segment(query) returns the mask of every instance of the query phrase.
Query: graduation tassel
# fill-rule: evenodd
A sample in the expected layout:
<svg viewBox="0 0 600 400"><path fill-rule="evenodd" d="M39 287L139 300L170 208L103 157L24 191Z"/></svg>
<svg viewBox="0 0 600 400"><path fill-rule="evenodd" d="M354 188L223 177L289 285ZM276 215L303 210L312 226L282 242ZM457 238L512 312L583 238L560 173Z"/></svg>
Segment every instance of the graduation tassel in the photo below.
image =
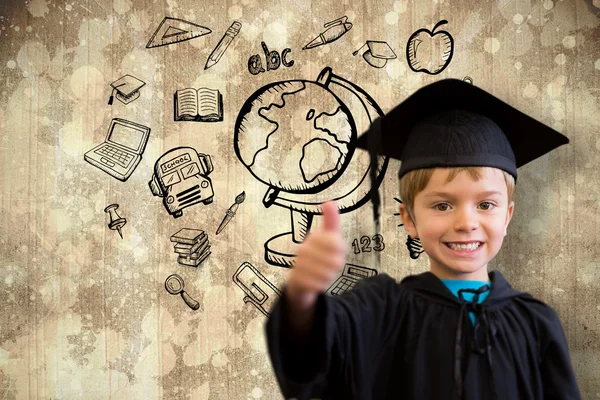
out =
<svg viewBox="0 0 600 400"><path fill-rule="evenodd" d="M112 91L111 94L110 99L109 97L108 105L112 105L113 103L114 97L114 93L116 89L122 86L126 85L126 83L121 83L120 85L114 86Z"/></svg>
<svg viewBox="0 0 600 400"><path fill-rule="evenodd" d="M376 233L379 234L380 232L379 209L380 201L379 191L377 185L377 170L378 166L377 155L372 153L371 156L370 176L372 188L371 198L373 209L373 215L375 226Z"/></svg>
<svg viewBox="0 0 600 400"><path fill-rule="evenodd" d="M378 161L378 155L381 151L381 147L380 143L381 139L381 117L372 122L372 127L371 127L373 134L369 135L369 144L368 142L370 157L370 169L369 173L371 182L371 200L373 208L373 215L376 233L380 234L379 208L380 202L377 179Z"/></svg>
<svg viewBox="0 0 600 400"><path fill-rule="evenodd" d="M112 105L113 103L114 97L114 93L116 89L117 88L113 88L113 90L112 90L110 98L109 97L108 105Z"/></svg>
<svg viewBox="0 0 600 400"><path fill-rule="evenodd" d="M382 117L379 117L373 121L369 130L370 134L368 136L368 149L370 156L370 168L369 172L371 183L371 189L370 193L371 197L371 201L373 208L373 216L376 234L380 234L381 228L380 229L379 213L380 199L377 180L378 162L378 157L380 153L382 153L381 137L382 131ZM380 253L377 253L377 269L379 270L381 267Z"/></svg>
<svg viewBox="0 0 600 400"><path fill-rule="evenodd" d="M374 146L371 146L370 153L370 169L369 173L371 182L371 200L373 208L373 214L375 229L376 234L380 234L379 208L380 200L378 187L377 180L378 158L377 154L374 150ZM377 270L381 270L381 256L380 251L376 253Z"/></svg>
<svg viewBox="0 0 600 400"><path fill-rule="evenodd" d="M354 56L356 56L361 49L366 45L368 44L366 43L364 44L358 49L351 54Z"/></svg>

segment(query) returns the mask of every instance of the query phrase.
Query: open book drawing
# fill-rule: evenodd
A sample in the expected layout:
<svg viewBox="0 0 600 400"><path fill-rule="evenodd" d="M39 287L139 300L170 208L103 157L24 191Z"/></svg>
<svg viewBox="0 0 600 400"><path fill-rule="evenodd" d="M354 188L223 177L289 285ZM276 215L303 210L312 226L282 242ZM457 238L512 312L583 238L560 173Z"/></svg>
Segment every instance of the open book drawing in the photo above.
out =
<svg viewBox="0 0 600 400"><path fill-rule="evenodd" d="M216 122L223 120L223 104L222 95L218 89L212 89L203 87L197 90L192 88L187 88L176 91L174 95L174 121L180 121Z"/></svg>

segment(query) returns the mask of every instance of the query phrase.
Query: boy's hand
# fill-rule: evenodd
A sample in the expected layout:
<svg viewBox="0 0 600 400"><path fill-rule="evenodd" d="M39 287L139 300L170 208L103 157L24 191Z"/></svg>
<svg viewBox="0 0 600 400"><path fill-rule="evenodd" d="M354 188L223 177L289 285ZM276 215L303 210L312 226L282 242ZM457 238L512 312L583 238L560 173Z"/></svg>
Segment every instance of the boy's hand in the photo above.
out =
<svg viewBox="0 0 600 400"><path fill-rule="evenodd" d="M320 229L311 231L304 241L298 248L295 258L295 264L291 271L287 284L289 298L296 310L300 311L310 309L314 304L319 294L325 291L343 268L346 262L348 247L341 235L340 218L339 212L334 202L328 202L323 205L324 226Z"/></svg>

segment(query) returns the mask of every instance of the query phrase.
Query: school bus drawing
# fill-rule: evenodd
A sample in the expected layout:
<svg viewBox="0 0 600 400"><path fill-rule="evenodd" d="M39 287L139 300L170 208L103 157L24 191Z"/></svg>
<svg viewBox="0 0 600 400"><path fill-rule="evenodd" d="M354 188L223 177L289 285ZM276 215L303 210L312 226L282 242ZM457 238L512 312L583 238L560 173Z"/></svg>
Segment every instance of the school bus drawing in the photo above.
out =
<svg viewBox="0 0 600 400"><path fill-rule="evenodd" d="M151 190L154 196L162 197L164 206L168 213L176 219L183 215L183 209L198 203L212 204L214 194L211 179L207 176L214 170L210 155L199 153L192 147L177 147L163 154L155 163L153 176L149 184Z"/></svg>

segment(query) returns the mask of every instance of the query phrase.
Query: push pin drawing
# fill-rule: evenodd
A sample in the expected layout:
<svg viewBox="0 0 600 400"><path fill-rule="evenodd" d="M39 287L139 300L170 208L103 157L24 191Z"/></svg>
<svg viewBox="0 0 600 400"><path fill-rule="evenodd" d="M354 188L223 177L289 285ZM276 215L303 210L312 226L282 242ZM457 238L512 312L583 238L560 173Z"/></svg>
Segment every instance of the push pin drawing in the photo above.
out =
<svg viewBox="0 0 600 400"><path fill-rule="evenodd" d="M110 219L108 226L111 230L117 230L122 239L123 238L121 228L127 223L126 219L121 217L117 214L116 209L120 206L117 204L111 204L104 209L105 212L109 213Z"/></svg>

